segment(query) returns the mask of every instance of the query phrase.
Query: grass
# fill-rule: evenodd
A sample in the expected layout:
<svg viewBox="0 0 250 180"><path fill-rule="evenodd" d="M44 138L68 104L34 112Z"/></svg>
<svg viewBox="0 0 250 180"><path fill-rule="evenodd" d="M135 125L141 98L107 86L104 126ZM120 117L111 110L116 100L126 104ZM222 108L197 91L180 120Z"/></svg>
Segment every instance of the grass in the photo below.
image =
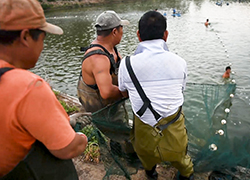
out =
<svg viewBox="0 0 250 180"><path fill-rule="evenodd" d="M100 149L97 138L94 135L94 127L91 125L87 125L80 131L83 133L89 138L91 138L88 140L88 144L84 152L84 160L88 162L92 162L99 163L100 159ZM67 113L68 115L73 114L77 112L79 112L79 108L76 106L69 103L65 102L60 93L60 92L53 90L53 91L56 96L58 100L61 104Z"/></svg>
<svg viewBox="0 0 250 180"><path fill-rule="evenodd" d="M61 96L61 93L57 91L53 90L53 91L56 96L58 100L65 110L66 111L68 115L70 115L74 113L79 112L79 107L78 107L75 105L71 103L68 103L64 101L63 96Z"/></svg>
<svg viewBox="0 0 250 180"><path fill-rule="evenodd" d="M94 132L94 127L91 125L87 125L80 131L85 134L89 139L88 141L89 141L84 153L85 157L84 156L85 161L99 163L100 159L100 149L97 138L95 137Z"/></svg>
<svg viewBox="0 0 250 180"><path fill-rule="evenodd" d="M69 105L65 102L61 100L59 100L59 101L67 113L70 114L73 112L78 112L79 110L79 108L75 106L71 106Z"/></svg>

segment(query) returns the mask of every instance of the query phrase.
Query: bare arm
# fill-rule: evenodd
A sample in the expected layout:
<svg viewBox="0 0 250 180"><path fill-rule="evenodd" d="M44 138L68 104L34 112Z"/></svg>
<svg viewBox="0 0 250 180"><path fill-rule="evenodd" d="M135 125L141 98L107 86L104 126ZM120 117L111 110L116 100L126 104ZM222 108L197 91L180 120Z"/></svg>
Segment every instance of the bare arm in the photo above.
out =
<svg viewBox="0 0 250 180"><path fill-rule="evenodd" d="M112 78L110 74L110 63L108 58L104 56L97 55L94 61L93 60L92 68L93 66L92 72L101 95L103 99L117 99L117 100L122 98L122 95L118 87L118 86L112 84Z"/></svg>
<svg viewBox="0 0 250 180"><path fill-rule="evenodd" d="M85 135L85 137L81 135L77 134L76 133L75 137L69 145L64 148L57 150L49 150L53 155L61 159L70 159L79 155L84 152L85 149L87 145L87 139Z"/></svg>

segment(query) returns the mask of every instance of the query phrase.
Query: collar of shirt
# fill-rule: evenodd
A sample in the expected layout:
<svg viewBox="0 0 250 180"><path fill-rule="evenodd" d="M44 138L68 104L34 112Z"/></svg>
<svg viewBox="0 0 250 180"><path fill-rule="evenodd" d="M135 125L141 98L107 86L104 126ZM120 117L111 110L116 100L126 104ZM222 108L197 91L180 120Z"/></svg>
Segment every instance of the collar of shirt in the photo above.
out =
<svg viewBox="0 0 250 180"><path fill-rule="evenodd" d="M155 52L164 50L167 51L168 51L168 48L166 42L162 39L158 39L154 40L149 40L140 42L135 52L135 55L138 54L142 53L143 51L147 50Z"/></svg>

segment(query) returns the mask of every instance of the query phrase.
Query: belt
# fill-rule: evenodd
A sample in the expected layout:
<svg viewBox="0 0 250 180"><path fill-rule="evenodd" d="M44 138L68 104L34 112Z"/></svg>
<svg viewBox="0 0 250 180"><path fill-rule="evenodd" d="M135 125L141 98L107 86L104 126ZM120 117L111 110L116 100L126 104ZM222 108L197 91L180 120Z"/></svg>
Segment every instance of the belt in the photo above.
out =
<svg viewBox="0 0 250 180"><path fill-rule="evenodd" d="M170 125L177 121L179 118L182 111L182 107L181 105L177 113L177 114L172 120L165 124L161 125L156 125L155 128L156 129L158 130L158 133L160 133Z"/></svg>

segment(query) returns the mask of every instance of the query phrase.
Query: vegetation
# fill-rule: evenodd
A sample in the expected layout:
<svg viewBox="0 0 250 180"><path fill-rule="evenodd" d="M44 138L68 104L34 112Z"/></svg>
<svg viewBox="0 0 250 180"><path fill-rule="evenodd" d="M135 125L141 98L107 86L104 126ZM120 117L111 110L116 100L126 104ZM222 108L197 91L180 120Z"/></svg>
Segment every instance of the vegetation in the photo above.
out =
<svg viewBox="0 0 250 180"><path fill-rule="evenodd" d="M69 105L65 102L61 100L59 100L59 101L64 108L67 113L70 114L73 112L78 112L79 110L79 108L75 106L71 106Z"/></svg>
<svg viewBox="0 0 250 180"><path fill-rule="evenodd" d="M86 161L92 162L99 163L100 159L100 147L99 147L97 138L94 135L95 130L94 129L92 125L87 125L81 130L82 134L83 132L88 138L89 136L88 145L84 153L85 156L84 159Z"/></svg>
<svg viewBox="0 0 250 180"><path fill-rule="evenodd" d="M79 112L79 108L73 104L72 104L65 102L60 93L60 92L53 90L53 91L56 96L58 100L61 104L67 113L68 114L70 115L74 113Z"/></svg>
<svg viewBox="0 0 250 180"><path fill-rule="evenodd" d="M95 134L95 131L93 126L91 125L87 125L80 131L83 133L88 137L88 144L85 151L84 152L84 159L85 161L99 163L100 159L100 149L98 143L98 141L94 134ZM56 96L58 100L61 104L65 110L69 115L74 113L79 112L79 108L76 106L72 104L65 102L60 92L53 90L53 91Z"/></svg>
<svg viewBox="0 0 250 180"><path fill-rule="evenodd" d="M101 3L105 1L106 0L39 0L44 10L58 9L73 8L77 8L82 7L93 4Z"/></svg>

